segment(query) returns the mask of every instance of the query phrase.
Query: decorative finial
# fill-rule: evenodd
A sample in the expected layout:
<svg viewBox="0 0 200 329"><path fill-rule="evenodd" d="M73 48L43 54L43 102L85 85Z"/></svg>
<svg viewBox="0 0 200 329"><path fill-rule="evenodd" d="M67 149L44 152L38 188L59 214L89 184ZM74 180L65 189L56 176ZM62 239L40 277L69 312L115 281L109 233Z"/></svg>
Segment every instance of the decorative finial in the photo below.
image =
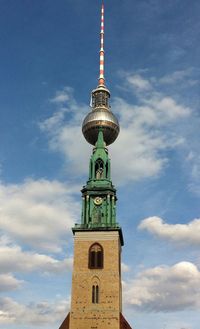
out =
<svg viewBox="0 0 200 329"><path fill-rule="evenodd" d="M105 85L104 70L104 5L102 2L101 13L101 23L100 40L100 69L99 82L99 86L103 86Z"/></svg>

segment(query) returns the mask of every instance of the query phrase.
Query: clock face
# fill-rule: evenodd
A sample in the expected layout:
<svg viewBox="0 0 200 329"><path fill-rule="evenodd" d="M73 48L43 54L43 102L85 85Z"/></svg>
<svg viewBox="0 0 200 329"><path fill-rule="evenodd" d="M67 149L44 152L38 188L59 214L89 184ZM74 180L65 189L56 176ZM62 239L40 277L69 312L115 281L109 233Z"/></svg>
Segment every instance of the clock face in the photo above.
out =
<svg viewBox="0 0 200 329"><path fill-rule="evenodd" d="M101 205L103 200L102 199L101 197L97 197L94 199L94 203L97 205Z"/></svg>

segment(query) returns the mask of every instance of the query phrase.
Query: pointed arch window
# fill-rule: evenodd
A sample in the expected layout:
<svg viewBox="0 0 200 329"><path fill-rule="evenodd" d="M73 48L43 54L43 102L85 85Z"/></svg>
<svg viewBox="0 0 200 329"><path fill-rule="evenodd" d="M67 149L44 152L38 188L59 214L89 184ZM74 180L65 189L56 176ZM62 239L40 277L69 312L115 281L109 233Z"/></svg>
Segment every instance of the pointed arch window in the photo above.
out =
<svg viewBox="0 0 200 329"><path fill-rule="evenodd" d="M96 179L103 179L104 169L104 164L103 160L99 158L99 159L96 160L95 165L95 173Z"/></svg>
<svg viewBox="0 0 200 329"><path fill-rule="evenodd" d="M89 268L92 269L102 269L103 267L103 249L100 244L96 243L92 245L89 250Z"/></svg>
<svg viewBox="0 0 200 329"><path fill-rule="evenodd" d="M92 288L92 303L96 304L99 303L99 286L97 285L93 285Z"/></svg>

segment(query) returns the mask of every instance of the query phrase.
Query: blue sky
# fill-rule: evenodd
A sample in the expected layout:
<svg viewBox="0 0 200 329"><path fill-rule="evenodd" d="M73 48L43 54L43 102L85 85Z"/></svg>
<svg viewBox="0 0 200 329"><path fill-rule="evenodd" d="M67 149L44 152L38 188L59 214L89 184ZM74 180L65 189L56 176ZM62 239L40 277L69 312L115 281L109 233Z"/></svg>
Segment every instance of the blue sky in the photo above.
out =
<svg viewBox="0 0 200 329"><path fill-rule="evenodd" d="M118 191L117 217L123 229L125 244L123 248L123 290L124 312L131 325L136 329L199 329L200 315L200 216L200 133L200 78L199 59L200 1L174 0L165 1L157 0L105 1L105 13L106 83L111 92L112 111L119 117L121 131L117 141L109 147L112 166L112 179ZM89 159L92 149L86 142L81 133L81 125L84 117L89 110L90 92L97 84L99 62L100 1L95 0L21 1L2 0L0 6L0 61L1 65L0 84L0 302L0 328L7 329L58 328L69 308L70 300L71 272L73 257L73 242L71 227L80 220L81 195L80 190L87 180Z"/></svg>

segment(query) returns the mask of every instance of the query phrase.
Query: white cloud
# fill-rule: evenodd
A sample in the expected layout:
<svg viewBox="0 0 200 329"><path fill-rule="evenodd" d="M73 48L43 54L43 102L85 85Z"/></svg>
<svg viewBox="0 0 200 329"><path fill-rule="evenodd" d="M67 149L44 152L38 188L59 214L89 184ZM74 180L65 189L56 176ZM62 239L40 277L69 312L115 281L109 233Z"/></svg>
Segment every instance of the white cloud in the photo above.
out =
<svg viewBox="0 0 200 329"><path fill-rule="evenodd" d="M190 85L191 86L192 86L198 83L198 80L192 78L193 69L192 68L188 68L190 69L180 70L176 71L166 75L159 79L159 82L163 84L173 85L178 83L180 87L180 84L184 84L186 86Z"/></svg>
<svg viewBox="0 0 200 329"><path fill-rule="evenodd" d="M61 104L65 103L70 100L72 91L73 90L69 87L65 87L61 90L57 91L55 97L50 100L53 103Z"/></svg>
<svg viewBox="0 0 200 329"><path fill-rule="evenodd" d="M0 274L0 292L11 291L20 288L23 282L22 280L19 280L12 276L12 274L8 274L10 273L6 274Z"/></svg>
<svg viewBox="0 0 200 329"><path fill-rule="evenodd" d="M150 217L145 219L141 221L140 225L137 227L141 230L146 230L156 236L160 238L168 239L168 240L172 242L176 242L184 244L196 245L200 245L200 219L195 219L192 221L186 224L168 224L164 222L161 218L154 216L155 217Z"/></svg>
<svg viewBox="0 0 200 329"><path fill-rule="evenodd" d="M196 145L196 151L195 149L191 150L191 146L189 145L188 149L189 149L186 159L185 163L186 167L186 170L189 171L190 176L189 190L200 196L200 183L199 185L200 179L200 160L199 149L198 145ZM197 140L193 143L192 142L190 143L194 145L195 143L197 144ZM199 129L199 124L198 127L197 129ZM189 166L189 170L188 169Z"/></svg>
<svg viewBox="0 0 200 329"><path fill-rule="evenodd" d="M6 297L8 298L0 298L0 324L7 324L30 325L38 326L39 325L46 325L55 324L60 325L68 313L70 301L69 299L65 301L63 300L56 300L53 302L45 301L37 303L32 302L27 305L19 303L13 299Z"/></svg>
<svg viewBox="0 0 200 329"><path fill-rule="evenodd" d="M200 305L200 273L196 266L189 262L180 262L171 267L163 266L154 267L143 271L133 280L127 283L124 283L124 300L128 305L143 311L143 310L151 312L174 312L186 309L199 309Z"/></svg>
<svg viewBox="0 0 200 329"><path fill-rule="evenodd" d="M175 149L184 142L184 138L173 130L173 125L177 120L189 116L189 109L179 105L171 98L167 97L162 97L158 95L151 99L146 99L144 104L140 106L134 106L126 102L122 99L118 98L114 100L113 107L120 117L120 123L121 127L120 136L111 147L112 159L113 163L117 163L117 167L113 167L114 176L117 180L122 182L144 178L158 175L167 164L169 160L165 152L170 149ZM170 125L169 129L166 128Z"/></svg>
<svg viewBox="0 0 200 329"><path fill-rule="evenodd" d="M129 272L130 270L130 269L129 265L126 264L122 262L121 264L121 268L122 272Z"/></svg>
<svg viewBox="0 0 200 329"><path fill-rule="evenodd" d="M67 171L68 175L75 174L80 173L78 174L86 173L88 166L88 161L90 154L90 147L84 139L81 131L81 127L83 119L89 109L89 106L82 104L78 104L73 96L73 91L69 86L64 88L66 94L68 95L68 101L64 108L61 104L61 107L54 112L52 116L41 122L39 124L40 129L48 135L49 139L49 146L51 150L56 151L62 153L65 157L67 165L68 163Z"/></svg>
<svg viewBox="0 0 200 329"><path fill-rule="evenodd" d="M179 118L183 118L189 116L191 112L191 110L187 107L177 104L175 100L172 98L168 96L162 96L162 97L157 95L157 96L149 100L145 100L145 103L149 105L152 108L158 113L158 115L157 119L159 119L160 124L166 123L175 120Z"/></svg>
<svg viewBox="0 0 200 329"><path fill-rule="evenodd" d="M58 274L63 272L72 267L72 258L62 260L58 260L52 257L46 255L33 252L22 251L21 247L14 245L0 245L0 273L18 272L23 273L37 271L42 274L47 273L53 273ZM8 279L10 275L3 275Z"/></svg>
<svg viewBox="0 0 200 329"><path fill-rule="evenodd" d="M43 249L49 251L56 252L60 251L63 243L65 243L67 235L70 232L76 218L80 216L80 204L73 198L73 186L55 181L50 181L43 179L35 181L33 180L28 180L21 184L10 184L6 185L0 184L0 229L12 238L24 243L35 248Z"/></svg>
<svg viewBox="0 0 200 329"><path fill-rule="evenodd" d="M145 79L139 74L135 74L129 75L130 74L126 75L127 82L129 86L129 87L136 88L138 92L139 91L148 91L152 89L152 88L151 84L149 80Z"/></svg>

